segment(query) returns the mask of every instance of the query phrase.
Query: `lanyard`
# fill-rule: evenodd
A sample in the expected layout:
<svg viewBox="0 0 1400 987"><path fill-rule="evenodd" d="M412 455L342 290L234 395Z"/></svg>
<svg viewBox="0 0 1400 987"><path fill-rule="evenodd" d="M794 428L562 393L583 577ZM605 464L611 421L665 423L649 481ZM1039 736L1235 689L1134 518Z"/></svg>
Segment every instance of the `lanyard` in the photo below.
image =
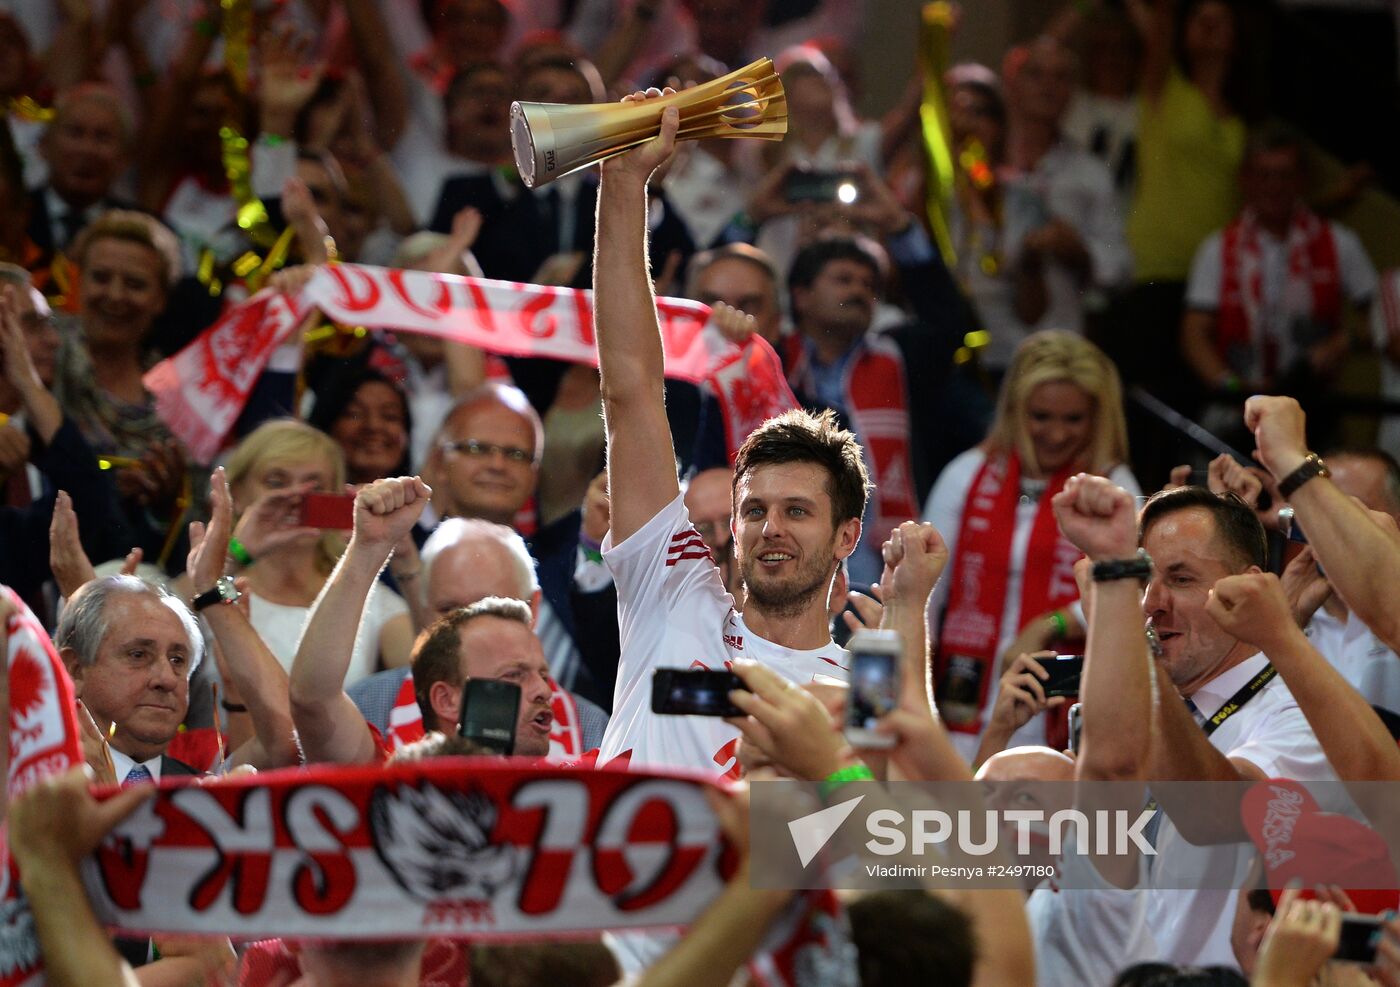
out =
<svg viewBox="0 0 1400 987"><path fill-rule="evenodd" d="M1267 686L1277 676L1277 670L1270 662L1249 682L1228 699L1202 726L1207 738L1211 735L1232 716Z"/></svg>

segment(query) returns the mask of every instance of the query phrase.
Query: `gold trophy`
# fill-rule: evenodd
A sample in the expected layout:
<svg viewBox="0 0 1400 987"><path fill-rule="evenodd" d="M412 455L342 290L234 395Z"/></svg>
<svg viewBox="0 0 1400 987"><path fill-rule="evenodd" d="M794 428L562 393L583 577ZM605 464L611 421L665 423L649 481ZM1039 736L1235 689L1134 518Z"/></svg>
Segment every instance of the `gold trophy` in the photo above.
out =
<svg viewBox="0 0 1400 987"><path fill-rule="evenodd" d="M780 141L787 131L787 107L783 87L770 59L764 58L722 77L675 94L643 102L579 105L513 102L511 109L511 135L517 169L526 186L534 188L642 144L659 134L662 112L667 106L678 106L680 117L677 139L752 137Z"/></svg>

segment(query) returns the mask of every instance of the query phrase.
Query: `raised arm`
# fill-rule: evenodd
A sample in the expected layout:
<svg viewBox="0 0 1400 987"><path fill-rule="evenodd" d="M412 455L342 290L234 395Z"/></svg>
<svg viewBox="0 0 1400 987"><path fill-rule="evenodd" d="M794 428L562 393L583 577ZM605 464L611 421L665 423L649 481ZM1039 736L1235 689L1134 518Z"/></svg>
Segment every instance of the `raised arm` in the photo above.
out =
<svg viewBox="0 0 1400 987"><path fill-rule="evenodd" d="M1076 765L1077 777L1088 780L1129 780L1142 778L1149 753L1152 692L1152 667L1146 644L1140 584L1134 578L1092 583L1092 597L1088 606L1088 637L1080 693L1083 716L1081 746ZM1071 478L1052 503L1062 531L1093 562L1128 560L1138 553L1134 498L1129 493L1103 477L1081 475Z"/></svg>
<svg viewBox="0 0 1400 987"><path fill-rule="evenodd" d="M1379 529L1362 506L1343 493L1329 478L1319 476L1303 483L1287 498L1331 584L1346 604L1391 650L1400 650L1400 609L1394 605L1393 587L1400 583L1400 543ZM1257 457L1280 483L1302 464L1307 454L1304 413L1295 398L1254 396L1245 405L1245 423L1255 434Z"/></svg>
<svg viewBox="0 0 1400 987"><path fill-rule="evenodd" d="M647 181L655 170L672 156L679 112L670 107L663 114L661 134L643 146L604 163L599 193L594 271L594 312L605 422L611 508L611 535L614 545L626 540L679 494L673 446L664 403L664 361L647 256ZM625 99L629 101L661 95L654 89Z"/></svg>
<svg viewBox="0 0 1400 987"><path fill-rule="evenodd" d="M1293 618L1279 578L1270 573L1249 573L1231 576L1216 582L1205 611L1228 633L1261 649L1280 672L1338 776L1347 781L1400 781L1400 750L1371 706L1313 646Z"/></svg>
<svg viewBox="0 0 1400 987"><path fill-rule="evenodd" d="M929 598L949 559L949 551L940 533L931 523L907 521L894 530L881 549L885 565L880 584L883 606L880 629L899 631L904 644L904 688L908 694L908 708L918 708L921 703L931 712L933 708L929 668L930 647L927 620Z"/></svg>
<svg viewBox="0 0 1400 987"><path fill-rule="evenodd" d="M375 581L398 540L414 526L431 495L431 489L418 477L379 479L356 494L353 532L346 550L313 609L294 660L290 678L291 710L307 762L368 763L375 759L375 747L365 719L343 688L364 606Z"/></svg>
<svg viewBox="0 0 1400 987"><path fill-rule="evenodd" d="M388 30L377 3L372 0L343 0L352 41L363 72L374 114L376 140L384 150L392 150L402 134L407 122L409 101L406 79L394 56L394 46L387 43Z"/></svg>
<svg viewBox="0 0 1400 987"><path fill-rule="evenodd" d="M1076 782L1144 781L1151 745L1153 667L1146 643L1140 584L1133 578L1087 583L1086 612L1088 631L1079 696L1082 707L1082 730L1075 768ZM1053 503L1062 532L1088 558L1079 565L1134 558L1137 548L1134 496L1104 478L1082 475L1071 478ZM1090 785L1077 788L1077 807L1086 813L1128 811L1141 807L1144 793L1128 791L1126 786ZM1137 884L1139 859L1135 854L1093 856L1093 864L1107 880L1124 889Z"/></svg>
<svg viewBox="0 0 1400 987"><path fill-rule="evenodd" d="M233 764L250 764L262 770L297 764L298 757L291 715L287 674L259 636L240 607L215 604L201 611L224 655L229 684L246 707L255 735L233 751ZM207 527L197 521L190 526L191 549L186 568L195 596L210 590L224 573L232 525L232 501L223 467L211 476L211 519Z"/></svg>
<svg viewBox="0 0 1400 987"><path fill-rule="evenodd" d="M1142 38L1144 47L1142 66L1142 92L1149 105L1155 107L1164 91L1171 68L1176 12L1176 0L1127 0L1126 6L1135 27Z"/></svg>

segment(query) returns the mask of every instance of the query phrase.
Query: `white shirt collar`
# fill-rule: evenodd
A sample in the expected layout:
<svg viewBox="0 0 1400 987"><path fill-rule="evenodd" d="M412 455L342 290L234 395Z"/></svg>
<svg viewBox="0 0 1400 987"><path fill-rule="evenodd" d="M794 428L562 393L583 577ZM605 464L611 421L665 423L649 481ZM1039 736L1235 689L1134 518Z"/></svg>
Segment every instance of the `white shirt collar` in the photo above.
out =
<svg viewBox="0 0 1400 987"><path fill-rule="evenodd" d="M1268 659L1260 652L1233 666L1203 685L1189 697L1207 721L1233 696L1259 673L1267 663Z"/></svg>
<svg viewBox="0 0 1400 987"><path fill-rule="evenodd" d="M128 756L114 748L110 748L110 752L114 766L118 785L124 783L128 775L138 763ZM154 781L161 781L161 765L162 757L158 755L154 758L140 763L146 768Z"/></svg>

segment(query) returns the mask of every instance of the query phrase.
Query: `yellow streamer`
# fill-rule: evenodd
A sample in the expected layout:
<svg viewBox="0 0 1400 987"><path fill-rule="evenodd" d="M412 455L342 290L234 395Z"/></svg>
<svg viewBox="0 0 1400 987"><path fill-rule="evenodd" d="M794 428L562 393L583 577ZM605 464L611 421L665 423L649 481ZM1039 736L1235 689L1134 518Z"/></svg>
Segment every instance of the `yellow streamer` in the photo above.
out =
<svg viewBox="0 0 1400 987"><path fill-rule="evenodd" d="M16 116L29 122L48 123L54 119L57 111L53 108L44 106L28 96L8 97L5 104L7 114Z"/></svg>
<svg viewBox="0 0 1400 987"><path fill-rule="evenodd" d="M923 78L923 96L920 108L923 140L927 163L927 181L926 210L929 225L946 265L953 270L956 266L956 254L950 229L949 216L955 181L951 128L943 79L949 67L951 32L954 16L953 6L945 0L937 0L922 7L918 55Z"/></svg>

